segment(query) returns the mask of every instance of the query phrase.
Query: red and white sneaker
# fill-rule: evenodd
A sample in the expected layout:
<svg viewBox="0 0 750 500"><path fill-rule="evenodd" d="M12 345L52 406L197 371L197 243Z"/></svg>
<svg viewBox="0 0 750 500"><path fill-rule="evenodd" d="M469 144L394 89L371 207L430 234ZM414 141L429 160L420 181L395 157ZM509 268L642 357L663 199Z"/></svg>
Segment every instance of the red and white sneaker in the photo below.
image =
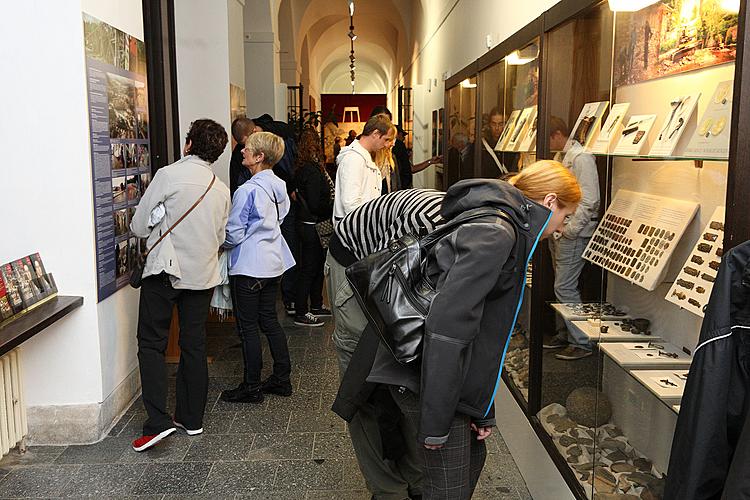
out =
<svg viewBox="0 0 750 500"><path fill-rule="evenodd" d="M163 439L176 431L176 427L171 427L160 433L155 435L145 435L137 439L132 442L132 447L134 451L139 452L147 450L155 445Z"/></svg>
<svg viewBox="0 0 750 500"><path fill-rule="evenodd" d="M186 428L184 425L178 422L173 420L173 424L178 428L184 430L187 434L191 436L198 435L203 433L203 428L195 429L196 430Z"/></svg>

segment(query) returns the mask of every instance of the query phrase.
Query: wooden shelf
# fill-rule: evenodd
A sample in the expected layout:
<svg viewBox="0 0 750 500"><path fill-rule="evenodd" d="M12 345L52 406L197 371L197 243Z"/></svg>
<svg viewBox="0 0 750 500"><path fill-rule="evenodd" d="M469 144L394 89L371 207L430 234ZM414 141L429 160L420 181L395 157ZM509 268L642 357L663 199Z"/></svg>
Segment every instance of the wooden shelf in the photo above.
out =
<svg viewBox="0 0 750 500"><path fill-rule="evenodd" d="M83 305L83 297L77 296L57 296L19 316L0 328L0 356L8 352L76 309Z"/></svg>

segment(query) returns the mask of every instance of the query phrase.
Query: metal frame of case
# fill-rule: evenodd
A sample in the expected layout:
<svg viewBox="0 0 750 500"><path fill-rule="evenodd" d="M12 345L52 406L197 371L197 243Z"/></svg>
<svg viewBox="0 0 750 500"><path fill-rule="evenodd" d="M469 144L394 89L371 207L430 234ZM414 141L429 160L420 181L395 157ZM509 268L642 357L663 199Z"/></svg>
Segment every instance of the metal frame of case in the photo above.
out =
<svg viewBox="0 0 750 500"><path fill-rule="evenodd" d="M548 38L551 31L587 11L602 4L603 0L562 0L514 34L446 80L444 108L450 110L450 91L467 78L475 77L477 81L475 136L480 138L482 102L481 72L502 60L512 52L539 38L538 116L546 118L538 121L536 153L538 158L550 158L550 148L546 120L549 104L546 89L548 83ZM741 0L738 18L738 35L735 65L734 90L726 194L726 215L724 248L728 249L750 239L750 189L750 142L740 139L750 135L750 88L743 88L742 82L750 81L750 63L744 64L745 52L750 51L750 38L745 35L749 14L746 0ZM504 371L503 376L512 393L571 489L578 498L588 498L585 491L536 416L541 407L543 326L554 322L554 313L547 303L554 300L553 284L554 274L548 252L538 251L533 260L533 285L531 289L531 311L529 325L530 339L529 384L528 403ZM606 162L606 199L611 202L611 162ZM481 151L480 141L475 141L474 157L478 158ZM443 132L443 143L448 145L449 127L445 126ZM481 163L474 161L474 176L480 175ZM446 171L443 178L450 178Z"/></svg>

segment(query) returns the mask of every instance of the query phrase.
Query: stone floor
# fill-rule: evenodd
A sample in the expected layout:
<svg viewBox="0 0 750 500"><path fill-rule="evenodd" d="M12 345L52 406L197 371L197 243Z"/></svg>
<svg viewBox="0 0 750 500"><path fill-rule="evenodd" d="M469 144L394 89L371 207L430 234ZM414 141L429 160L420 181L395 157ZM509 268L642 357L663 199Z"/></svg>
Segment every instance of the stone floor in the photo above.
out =
<svg viewBox="0 0 750 500"><path fill-rule="evenodd" d="M130 448L131 440L139 435L145 414L140 399L135 401L102 442L86 446L34 446L22 455L14 450L0 462L0 498L33 498L88 497L113 499L136 498L209 498L216 500L231 498L302 500L325 499L348 500L370 498L353 453L344 422L329 410L338 383L336 358L330 338L330 322L323 328L296 327L285 316L282 321L289 338L295 393L290 398L268 397L262 405L233 405L218 400L221 389L237 386L242 371L239 344L232 324L209 324L207 349L214 360L209 366L209 399L203 435L192 437L177 432L148 452L136 453ZM488 458L474 499L531 499L515 462L498 432L493 432L488 444ZM173 391L170 395L170 409L174 402Z"/></svg>

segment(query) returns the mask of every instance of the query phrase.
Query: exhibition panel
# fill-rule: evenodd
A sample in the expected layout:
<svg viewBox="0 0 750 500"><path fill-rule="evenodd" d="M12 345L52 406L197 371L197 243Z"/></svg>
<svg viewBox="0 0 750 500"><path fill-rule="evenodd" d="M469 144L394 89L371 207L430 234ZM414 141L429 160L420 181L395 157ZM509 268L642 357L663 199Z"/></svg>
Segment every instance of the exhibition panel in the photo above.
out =
<svg viewBox="0 0 750 500"><path fill-rule="evenodd" d="M539 158L560 161L577 176L584 198L562 232L538 248L528 286L534 284L507 353L503 377L576 495L582 498L663 498L673 437L685 389L705 314L726 248L747 241L746 225L733 209L740 192L747 191L746 158L737 156L737 131L746 121L736 100L735 66L741 69L743 36L739 11L744 2L702 2L698 0L660 0L637 10L620 10L629 3L565 0L543 15L540 27L522 43L496 51L495 60L480 59L478 85L482 145L494 143L491 156L486 147L475 148L482 157L475 174L487 177L522 168Z"/></svg>

